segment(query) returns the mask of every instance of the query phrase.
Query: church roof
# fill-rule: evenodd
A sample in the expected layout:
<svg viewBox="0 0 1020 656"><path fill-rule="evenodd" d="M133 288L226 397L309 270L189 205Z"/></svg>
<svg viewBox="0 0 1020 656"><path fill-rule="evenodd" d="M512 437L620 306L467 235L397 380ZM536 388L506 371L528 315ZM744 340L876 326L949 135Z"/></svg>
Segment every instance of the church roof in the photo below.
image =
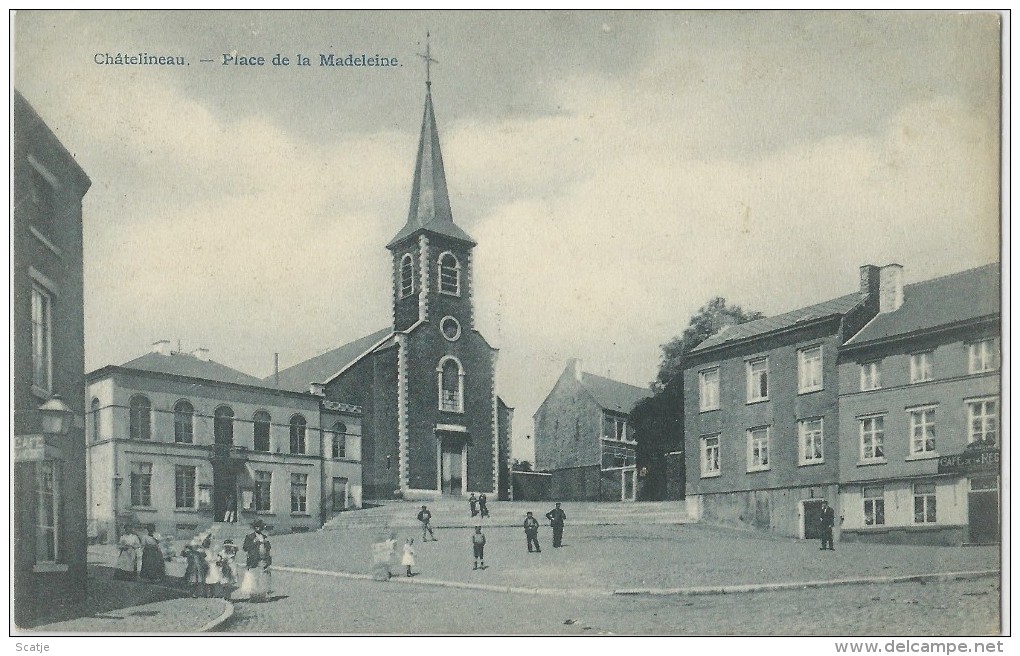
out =
<svg viewBox="0 0 1020 656"><path fill-rule="evenodd" d="M904 286L902 306L895 311L879 314L859 332L847 342L847 346L855 346L984 318L999 315L1001 311L1000 284L1000 265L996 263Z"/></svg>
<svg viewBox="0 0 1020 656"><path fill-rule="evenodd" d="M434 113L430 86L428 86L411 194L409 213L407 223L389 243L386 247L391 248L420 230L426 230L475 245L475 241L462 229L453 222L452 213L439 139Z"/></svg>
<svg viewBox="0 0 1020 656"><path fill-rule="evenodd" d="M260 379L211 360L204 360L188 353L174 352L169 355L151 352L123 364L122 368L133 369L202 379L206 380L264 387L266 383Z"/></svg>
<svg viewBox="0 0 1020 656"><path fill-rule="evenodd" d="M583 372L581 379L581 384L592 396L598 405L604 409L624 413L630 413L636 403L641 400L652 396L652 392L648 389L639 387L607 378Z"/></svg>
<svg viewBox="0 0 1020 656"><path fill-rule="evenodd" d="M279 372L279 388L299 392L308 392L310 383L323 383L348 366L392 332L392 328L385 328L287 368ZM258 384L271 387L275 386L275 376L269 376Z"/></svg>
<svg viewBox="0 0 1020 656"><path fill-rule="evenodd" d="M845 315L862 301L860 293L853 293L779 315L732 326L708 338L690 352L697 353L726 344L756 337L772 332L789 328L801 323L838 315Z"/></svg>

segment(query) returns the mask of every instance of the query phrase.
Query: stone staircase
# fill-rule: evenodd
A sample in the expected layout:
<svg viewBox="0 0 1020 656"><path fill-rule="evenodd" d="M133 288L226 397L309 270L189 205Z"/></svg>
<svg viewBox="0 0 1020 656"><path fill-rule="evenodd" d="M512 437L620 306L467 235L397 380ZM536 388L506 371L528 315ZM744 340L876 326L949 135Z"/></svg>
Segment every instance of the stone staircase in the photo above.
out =
<svg viewBox="0 0 1020 656"><path fill-rule="evenodd" d="M378 506L341 513L326 523L321 530L349 530L418 527L417 514L424 502L432 513L431 525L435 528L463 528L477 525L518 527L522 524L527 511L532 511L543 525L548 523L544 516L555 504L551 502L514 501L488 501L490 517L485 520L470 515L467 498L441 498L426 502L399 500L377 502ZM679 524L689 522L684 502L669 501L665 502L563 502L562 508L567 513L567 525Z"/></svg>

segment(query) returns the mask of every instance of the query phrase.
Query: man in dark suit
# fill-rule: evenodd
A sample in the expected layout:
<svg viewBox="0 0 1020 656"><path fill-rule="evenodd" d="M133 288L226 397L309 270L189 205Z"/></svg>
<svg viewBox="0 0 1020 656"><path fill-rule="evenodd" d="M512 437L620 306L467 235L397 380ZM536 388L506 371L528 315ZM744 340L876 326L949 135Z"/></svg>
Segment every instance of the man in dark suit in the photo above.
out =
<svg viewBox="0 0 1020 656"><path fill-rule="evenodd" d="M554 509L550 511L546 514L546 518L550 521L553 531L553 548L561 547L562 543L562 537L566 514L561 508L561 504L557 502Z"/></svg>
<svg viewBox="0 0 1020 656"><path fill-rule="evenodd" d="M827 501L823 500L820 520L821 526L821 550L834 550L833 536L834 518L834 509L828 505Z"/></svg>

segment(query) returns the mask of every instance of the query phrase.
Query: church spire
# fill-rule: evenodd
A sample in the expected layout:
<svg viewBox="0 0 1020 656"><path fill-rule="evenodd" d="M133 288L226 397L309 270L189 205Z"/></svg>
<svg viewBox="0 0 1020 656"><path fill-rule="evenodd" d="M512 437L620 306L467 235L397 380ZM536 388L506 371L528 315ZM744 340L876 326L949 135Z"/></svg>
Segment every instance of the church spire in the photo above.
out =
<svg viewBox="0 0 1020 656"><path fill-rule="evenodd" d="M454 225L431 93L430 63L439 63L431 57L430 46L427 41L426 53L422 56L426 64L426 98L411 193L409 213L407 223L387 246L392 247L412 234L423 229L470 243L476 244L460 227Z"/></svg>

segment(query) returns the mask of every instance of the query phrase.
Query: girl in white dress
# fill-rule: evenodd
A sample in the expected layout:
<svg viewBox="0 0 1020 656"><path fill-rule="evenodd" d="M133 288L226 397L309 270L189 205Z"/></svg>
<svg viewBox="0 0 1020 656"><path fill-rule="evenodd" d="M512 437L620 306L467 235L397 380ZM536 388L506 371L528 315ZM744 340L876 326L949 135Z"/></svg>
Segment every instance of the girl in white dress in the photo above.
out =
<svg viewBox="0 0 1020 656"><path fill-rule="evenodd" d="M406 566L406 576L409 577L413 576L412 571L412 566L416 565L415 554L413 547L413 538L406 540L403 549L403 553L401 561L402 565Z"/></svg>

